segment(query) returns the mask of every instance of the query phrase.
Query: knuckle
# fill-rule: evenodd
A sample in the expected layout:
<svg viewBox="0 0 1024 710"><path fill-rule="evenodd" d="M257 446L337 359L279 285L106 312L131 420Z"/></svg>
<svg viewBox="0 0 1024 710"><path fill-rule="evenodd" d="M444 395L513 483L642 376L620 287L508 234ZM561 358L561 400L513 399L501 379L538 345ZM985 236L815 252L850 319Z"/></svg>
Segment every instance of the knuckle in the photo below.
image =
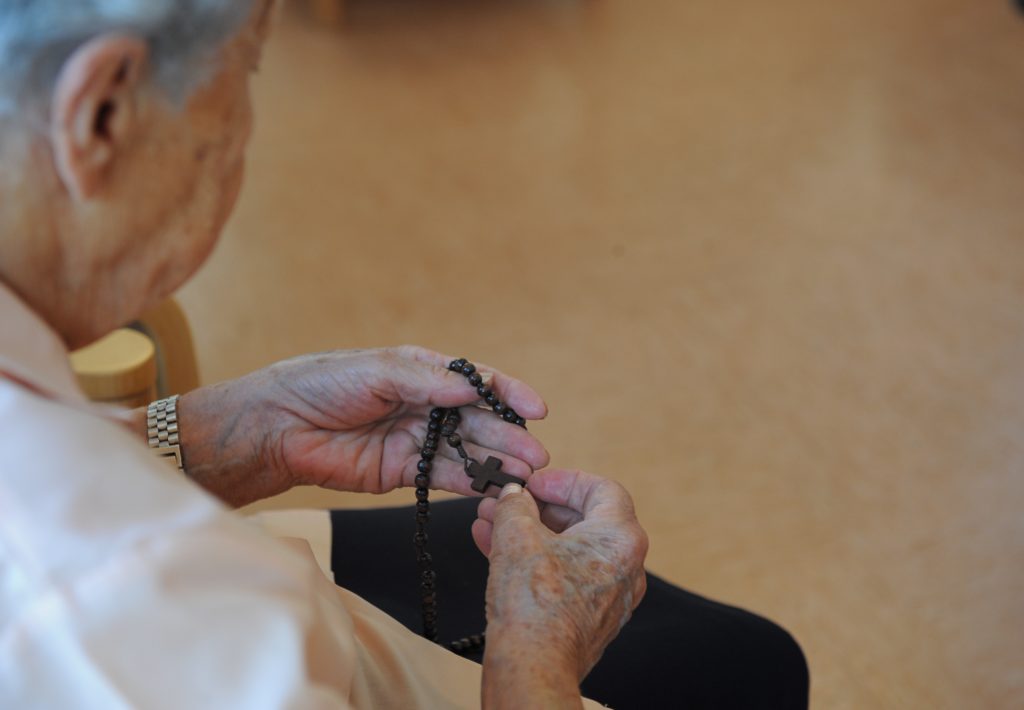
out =
<svg viewBox="0 0 1024 710"><path fill-rule="evenodd" d="M642 569L649 547L649 540L647 534L638 523L632 523L623 527L620 553L625 564L631 569Z"/></svg>
<svg viewBox="0 0 1024 710"><path fill-rule="evenodd" d="M636 556L642 560L645 558L649 549L649 538L646 532L639 524L635 524L634 538L635 550Z"/></svg>
<svg viewBox="0 0 1024 710"><path fill-rule="evenodd" d="M634 599L633 601L634 609L638 606L640 602L645 595L647 590L647 580L645 574L641 573L638 578L635 587Z"/></svg>
<svg viewBox="0 0 1024 710"><path fill-rule="evenodd" d="M634 508L632 498L627 489L621 484L615 480L602 478L595 488L601 496L615 502L621 508L629 514L633 515Z"/></svg>

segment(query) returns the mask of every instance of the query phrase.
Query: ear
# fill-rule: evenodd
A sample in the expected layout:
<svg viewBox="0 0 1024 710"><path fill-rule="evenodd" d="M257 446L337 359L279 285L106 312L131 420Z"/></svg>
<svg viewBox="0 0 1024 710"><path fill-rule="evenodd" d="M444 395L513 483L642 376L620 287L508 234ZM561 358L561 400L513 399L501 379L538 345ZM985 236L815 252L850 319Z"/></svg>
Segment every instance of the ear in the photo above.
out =
<svg viewBox="0 0 1024 710"><path fill-rule="evenodd" d="M58 175L70 194L76 199L86 200L96 195L108 177L115 162L129 140L138 119L136 106L148 50L144 40L129 35L105 34L92 39L75 50L61 68L51 101L50 138Z"/></svg>

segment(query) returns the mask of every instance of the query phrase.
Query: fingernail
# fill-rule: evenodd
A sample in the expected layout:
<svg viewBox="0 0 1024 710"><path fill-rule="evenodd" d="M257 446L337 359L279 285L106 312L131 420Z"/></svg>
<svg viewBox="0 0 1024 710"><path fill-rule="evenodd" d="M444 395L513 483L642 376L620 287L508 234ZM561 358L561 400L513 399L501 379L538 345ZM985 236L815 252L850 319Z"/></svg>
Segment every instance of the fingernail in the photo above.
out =
<svg viewBox="0 0 1024 710"><path fill-rule="evenodd" d="M522 493L522 488L519 484L513 483L509 483L503 487L499 495L499 499L502 499L510 495Z"/></svg>

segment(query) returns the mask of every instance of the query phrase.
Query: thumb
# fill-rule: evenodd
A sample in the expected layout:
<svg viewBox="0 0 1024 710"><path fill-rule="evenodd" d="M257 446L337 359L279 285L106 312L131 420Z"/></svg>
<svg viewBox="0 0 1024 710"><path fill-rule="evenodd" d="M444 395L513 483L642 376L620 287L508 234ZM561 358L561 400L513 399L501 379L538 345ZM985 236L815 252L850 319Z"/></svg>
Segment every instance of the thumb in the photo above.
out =
<svg viewBox="0 0 1024 710"><path fill-rule="evenodd" d="M499 545L503 536L503 530L517 521L521 524L532 522L539 523L540 517L539 509L536 502L530 493L526 491L518 484L510 483L503 487L500 493L495 507L493 521L494 529L493 536L495 545Z"/></svg>

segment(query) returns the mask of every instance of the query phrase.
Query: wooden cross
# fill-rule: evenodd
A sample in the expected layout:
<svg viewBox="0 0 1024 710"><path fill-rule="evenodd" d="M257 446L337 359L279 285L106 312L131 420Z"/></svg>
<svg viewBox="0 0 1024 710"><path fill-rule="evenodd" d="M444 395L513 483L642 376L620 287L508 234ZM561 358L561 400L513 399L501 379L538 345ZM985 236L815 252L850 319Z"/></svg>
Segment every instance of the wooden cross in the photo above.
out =
<svg viewBox="0 0 1024 710"><path fill-rule="evenodd" d="M525 480L500 471L503 462L495 457L488 457L483 465L472 459L466 470L467 474L474 479L471 485L472 489L481 493L485 492L489 485L494 485L500 488L510 483L516 483L525 487Z"/></svg>

